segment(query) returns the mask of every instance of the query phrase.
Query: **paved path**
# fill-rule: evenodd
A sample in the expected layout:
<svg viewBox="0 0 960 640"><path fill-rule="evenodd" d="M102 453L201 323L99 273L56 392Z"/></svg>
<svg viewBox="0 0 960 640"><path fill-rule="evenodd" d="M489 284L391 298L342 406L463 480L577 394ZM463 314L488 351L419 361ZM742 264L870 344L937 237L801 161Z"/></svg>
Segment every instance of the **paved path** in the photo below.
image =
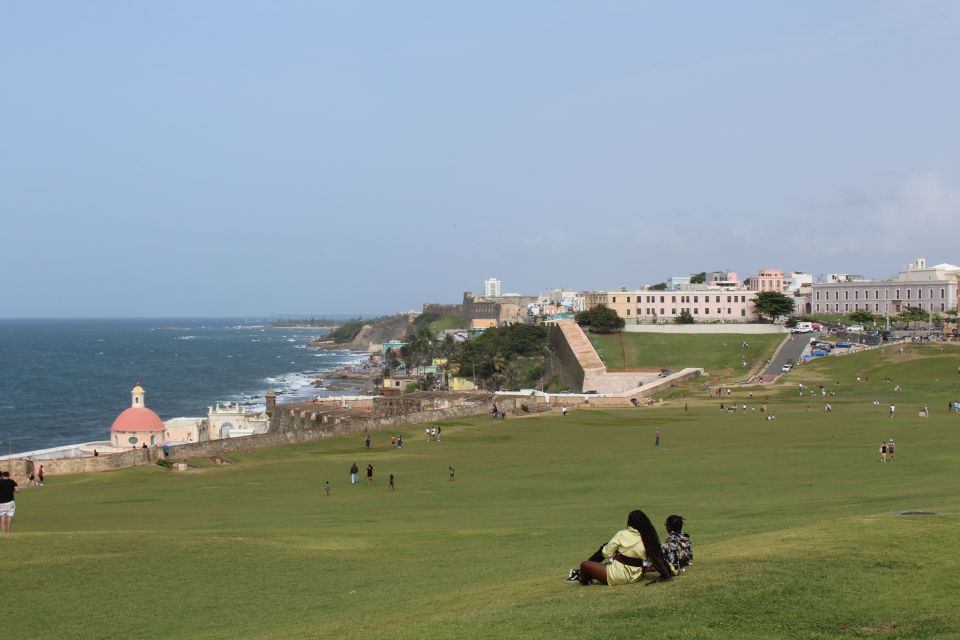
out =
<svg viewBox="0 0 960 640"><path fill-rule="evenodd" d="M820 337L819 333L806 333L804 334L792 334L783 347L764 371L763 376L764 381L772 381L782 374L782 368L789 358L795 362L798 361L803 350L810 342L811 337Z"/></svg>

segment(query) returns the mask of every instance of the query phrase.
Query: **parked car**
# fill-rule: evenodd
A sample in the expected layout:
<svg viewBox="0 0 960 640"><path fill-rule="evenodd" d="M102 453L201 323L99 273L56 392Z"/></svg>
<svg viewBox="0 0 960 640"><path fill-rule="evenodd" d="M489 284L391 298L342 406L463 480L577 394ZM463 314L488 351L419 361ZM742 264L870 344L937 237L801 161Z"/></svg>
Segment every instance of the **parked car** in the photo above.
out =
<svg viewBox="0 0 960 640"><path fill-rule="evenodd" d="M850 348L853 344L849 342L839 341L835 344L837 348Z"/></svg>
<svg viewBox="0 0 960 640"><path fill-rule="evenodd" d="M817 349L813 351L812 350L812 355L816 357L820 357L829 355L828 354L828 352L823 350Z"/></svg>
<svg viewBox="0 0 960 640"><path fill-rule="evenodd" d="M817 341L812 343L812 348L817 349L829 351L834 348L834 344L829 342Z"/></svg>
<svg viewBox="0 0 960 640"><path fill-rule="evenodd" d="M852 325L847 327L847 331L850 332L862 332L865 328L861 325Z"/></svg>
<svg viewBox="0 0 960 640"><path fill-rule="evenodd" d="M785 373L790 371L791 370L793 365L789 363L785 363L782 367L781 371Z"/></svg>
<svg viewBox="0 0 960 640"><path fill-rule="evenodd" d="M802 322L797 322L796 326L793 328L792 332L797 334L802 333L809 333L814 331L813 324L810 322L800 321Z"/></svg>

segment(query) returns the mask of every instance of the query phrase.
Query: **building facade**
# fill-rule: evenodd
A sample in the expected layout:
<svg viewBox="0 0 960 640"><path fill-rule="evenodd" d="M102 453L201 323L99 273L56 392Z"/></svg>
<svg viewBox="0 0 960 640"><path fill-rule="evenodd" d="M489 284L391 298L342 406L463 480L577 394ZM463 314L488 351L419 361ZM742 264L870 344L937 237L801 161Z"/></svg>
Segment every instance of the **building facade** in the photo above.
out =
<svg viewBox="0 0 960 640"><path fill-rule="evenodd" d="M748 278L745 284L750 291L766 291L785 292L784 276L782 270L772 269L763 269L755 276Z"/></svg>
<svg viewBox="0 0 960 640"><path fill-rule="evenodd" d="M960 267L945 262L928 268L925 259L918 259L890 280L869 280L831 281L812 284L810 305L812 313L832 313L845 314L863 310L880 315L894 315L900 313L908 307L917 307L934 314L956 309L958 300L958 285L960 281Z"/></svg>
<svg viewBox="0 0 960 640"><path fill-rule="evenodd" d="M497 297L501 296L501 282L499 279L490 277L484 281L484 297Z"/></svg>
<svg viewBox="0 0 960 640"><path fill-rule="evenodd" d="M617 291L595 291L584 294L584 310L590 310L602 304L613 310L628 323L636 322L637 302L644 291L640 290L621 290Z"/></svg>
<svg viewBox="0 0 960 640"><path fill-rule="evenodd" d="M638 321L649 322L671 322L685 310L689 312L696 322L756 322L758 317L753 304L757 292L744 289L732 289L724 287L699 287L692 285L682 290L672 291L642 291L637 299L634 316Z"/></svg>

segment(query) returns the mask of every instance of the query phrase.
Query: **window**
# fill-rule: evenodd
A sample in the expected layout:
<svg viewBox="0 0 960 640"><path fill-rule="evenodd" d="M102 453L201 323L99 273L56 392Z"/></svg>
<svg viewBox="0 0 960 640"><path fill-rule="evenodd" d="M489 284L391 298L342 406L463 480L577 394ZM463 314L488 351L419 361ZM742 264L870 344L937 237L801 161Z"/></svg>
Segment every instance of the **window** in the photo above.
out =
<svg viewBox="0 0 960 640"><path fill-rule="evenodd" d="M731 308L727 308L727 313L728 315L732 315L732 310Z"/></svg>
<svg viewBox="0 0 960 640"><path fill-rule="evenodd" d="M820 292L819 289L816 293L816 300L820 301ZM819 311L819 308L818 309Z"/></svg>
<svg viewBox="0 0 960 640"><path fill-rule="evenodd" d="M879 304L877 303L875 303L874 307L875 312L878 312L879 310Z"/></svg>
<svg viewBox="0 0 960 640"><path fill-rule="evenodd" d="M844 309L845 311L849 311L849 304L847 303L844 304Z"/></svg>
<svg viewBox="0 0 960 640"><path fill-rule="evenodd" d="M631 301L631 297L629 296L627 296L626 301L628 303L632 302Z"/></svg>
<svg viewBox="0 0 960 640"><path fill-rule="evenodd" d="M895 299L899 300L901 299L900 290L901 289L896 289L895 295Z"/></svg>
<svg viewBox="0 0 960 640"><path fill-rule="evenodd" d="M132 445L136 445L138 442L138 440L136 436L130 436L128 439L128 443Z"/></svg>
<svg viewBox="0 0 960 640"><path fill-rule="evenodd" d="M671 296L671 302L676 303L676 296Z"/></svg>
<svg viewBox="0 0 960 640"><path fill-rule="evenodd" d="M906 296L909 301L911 298L911 291L910 289L906 289Z"/></svg>
<svg viewBox="0 0 960 640"><path fill-rule="evenodd" d="M879 295L879 290L875 290L875 299L878 300L879 300L880 296Z"/></svg>
<svg viewBox="0 0 960 640"><path fill-rule="evenodd" d="M720 303L721 301L721 300L720 296L716 296L715 301L715 302Z"/></svg>
<svg viewBox="0 0 960 640"><path fill-rule="evenodd" d="M746 312L745 309L741 309L741 316L746 316Z"/></svg>
<svg viewBox="0 0 960 640"><path fill-rule="evenodd" d="M694 296L693 298L693 302L696 303L698 302L698 296Z"/></svg>
<svg viewBox="0 0 960 640"><path fill-rule="evenodd" d="M855 299L859 299L859 292L858 290L854 292L855 294Z"/></svg>
<svg viewBox="0 0 960 640"><path fill-rule="evenodd" d="M942 311L946 310L945 309L944 303L940 303L940 310Z"/></svg>
<svg viewBox="0 0 960 640"><path fill-rule="evenodd" d="M152 435L150 437L150 444L151 446L155 446L155 437L156 436Z"/></svg>
<svg viewBox="0 0 960 640"><path fill-rule="evenodd" d="M940 297L942 300L945 296L945 289L941 288L940 291Z"/></svg>
<svg viewBox="0 0 960 640"><path fill-rule="evenodd" d="M922 289L918 288L917 292L917 296L918 300L921 299L922 299Z"/></svg>
<svg viewBox="0 0 960 640"><path fill-rule="evenodd" d="M727 298L727 303L730 303L731 301L731 296L728 295L726 298Z"/></svg>
<svg viewBox="0 0 960 640"><path fill-rule="evenodd" d="M847 300L849 299L849 292L848 290L844 290L844 299Z"/></svg>
<svg viewBox="0 0 960 640"><path fill-rule="evenodd" d="M612 299L612 303L616 303L617 301L617 300L616 296L613 296Z"/></svg>
<svg viewBox="0 0 960 640"><path fill-rule="evenodd" d="M660 295L660 303L664 303L665 301L665 296Z"/></svg>
<svg viewBox="0 0 960 640"><path fill-rule="evenodd" d="M666 309L662 308L660 310L660 315L665 315L665 310Z"/></svg>
<svg viewBox="0 0 960 640"><path fill-rule="evenodd" d="M693 312L695 315L699 315L699 308L697 307L696 306L693 310Z"/></svg>
<svg viewBox="0 0 960 640"><path fill-rule="evenodd" d="M836 290L835 293L835 300L839 300L839 290Z"/></svg>
<svg viewBox="0 0 960 640"><path fill-rule="evenodd" d="M705 314L709 314L709 307L705 307L704 312Z"/></svg>
<svg viewBox="0 0 960 640"><path fill-rule="evenodd" d="M671 310L671 314L674 315L676 315L676 308L672 308Z"/></svg>
<svg viewBox="0 0 960 640"><path fill-rule="evenodd" d="M820 313L820 304L818 301L817 306L817 313Z"/></svg>
<svg viewBox="0 0 960 640"><path fill-rule="evenodd" d="M631 310L628 308L626 311L626 315L629 316L631 315Z"/></svg>

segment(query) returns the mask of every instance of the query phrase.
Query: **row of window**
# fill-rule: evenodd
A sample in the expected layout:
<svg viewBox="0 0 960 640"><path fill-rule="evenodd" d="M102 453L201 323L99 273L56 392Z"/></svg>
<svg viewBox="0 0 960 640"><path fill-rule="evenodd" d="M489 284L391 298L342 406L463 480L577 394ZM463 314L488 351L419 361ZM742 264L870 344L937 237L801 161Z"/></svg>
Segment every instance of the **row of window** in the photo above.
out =
<svg viewBox="0 0 960 640"><path fill-rule="evenodd" d="M700 315L700 307L688 308L684 307L679 310L682 311L688 311L695 315ZM648 316L653 316L658 315L656 308L647 308L642 310ZM678 313L677 308L671 308L669 313L675 317ZM711 309L709 308L703 308L703 315L711 315ZM718 307L716 310L716 315L723 315L723 309ZM660 316L666 316L665 308L660 308L659 313ZM728 316L733 315L733 310L727 307L726 312ZM740 309L740 315L744 317L746 316L746 309Z"/></svg>
<svg viewBox="0 0 960 640"><path fill-rule="evenodd" d="M825 303L823 311L828 312L832 311L837 312L841 311L840 307L840 303ZM922 309L930 311L937 311L936 303L929 303L925 308L922 304L917 306ZM851 311L851 305L848 303L843 303L843 311L847 312ZM872 311L877 312L881 312L880 305L874 302ZM854 302L852 311L857 311L861 310L861 305ZM870 311L871 304L867 303L862 306L862 310ZM939 311L945 311L945 303L939 303ZM815 306L815 311L820 312L822 307L818 302ZM887 312L887 309L882 310Z"/></svg>
<svg viewBox="0 0 960 640"><path fill-rule="evenodd" d="M722 296L718 295L713 296L709 295L680 295L679 303L699 303L702 296L704 303L711 303L711 298L714 298L713 302L720 303ZM646 298L642 301L651 304L656 303L659 296L659 303L665 303L667 296L663 295L658 296L654 295L638 296L638 303L641 302L640 298ZM726 295L726 303L747 302L747 295ZM670 295L670 302L674 303L678 302L678 295ZM631 302L628 296L627 302Z"/></svg>
<svg viewBox="0 0 960 640"><path fill-rule="evenodd" d="M923 288L916 288L916 299L923 299ZM907 300L912 299L912 290L906 287L905 291ZM935 290L934 288L928 288L928 298L933 300ZM896 288L894 299L897 300L901 299L901 289ZM866 300L870 299L870 290L863 290L863 299ZM939 288L939 299L945 299L945 288ZM880 300L880 289L875 289L873 299ZM860 290L853 290L855 300L859 300L861 292ZM850 290L844 290L844 300L850 300ZM840 290L834 290L834 300L840 300ZM888 300L889 289L883 289L883 298ZM821 292L817 290L815 300L821 300ZM824 292L824 301L829 299L829 290Z"/></svg>

